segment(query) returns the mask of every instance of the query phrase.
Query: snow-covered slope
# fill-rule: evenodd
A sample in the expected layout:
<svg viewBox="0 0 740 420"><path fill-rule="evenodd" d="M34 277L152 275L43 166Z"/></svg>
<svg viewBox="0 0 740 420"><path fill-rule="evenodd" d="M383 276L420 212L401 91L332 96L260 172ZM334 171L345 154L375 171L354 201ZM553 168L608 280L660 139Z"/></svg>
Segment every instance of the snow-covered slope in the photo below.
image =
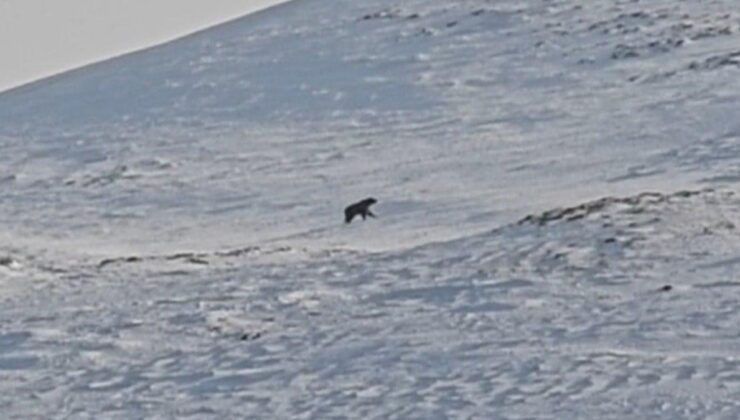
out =
<svg viewBox="0 0 740 420"><path fill-rule="evenodd" d="M203 28L209 27L278 4L281 0L211 0L205 3L201 0L149 0L145 2L124 2L89 0L70 0L58 1L36 0L1 0L0 5L0 61L2 65L0 73L0 91L6 90L98 61L175 39Z"/></svg>
<svg viewBox="0 0 740 420"><path fill-rule="evenodd" d="M730 1L528 1L297 0L167 45L106 62L0 95L0 187L0 243L7 257L0 261L3 305L0 311L0 408L16 417L133 418L641 418L736 418L738 393L736 253L739 249L737 201L740 77L740 18ZM341 210L346 204L369 195L378 197L377 219L343 225Z"/></svg>

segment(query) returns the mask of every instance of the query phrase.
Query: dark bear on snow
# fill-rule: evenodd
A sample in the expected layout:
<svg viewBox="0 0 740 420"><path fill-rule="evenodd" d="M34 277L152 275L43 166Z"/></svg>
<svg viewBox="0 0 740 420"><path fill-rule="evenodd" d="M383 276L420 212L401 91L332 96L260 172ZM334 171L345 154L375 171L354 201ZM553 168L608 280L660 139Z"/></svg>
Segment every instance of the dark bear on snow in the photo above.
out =
<svg viewBox="0 0 740 420"><path fill-rule="evenodd" d="M376 217L369 209L370 206L378 202L376 199L371 197L350 205L344 209L345 217L345 223L350 223L356 215L361 215L364 221L367 216Z"/></svg>

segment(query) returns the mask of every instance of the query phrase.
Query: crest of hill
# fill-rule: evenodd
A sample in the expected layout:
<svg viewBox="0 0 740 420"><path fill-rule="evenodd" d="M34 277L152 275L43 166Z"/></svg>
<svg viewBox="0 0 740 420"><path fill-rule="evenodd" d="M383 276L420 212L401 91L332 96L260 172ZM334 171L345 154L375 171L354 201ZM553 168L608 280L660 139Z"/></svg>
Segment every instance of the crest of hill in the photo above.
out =
<svg viewBox="0 0 740 420"><path fill-rule="evenodd" d="M0 93L0 116L6 123L4 128L30 126L40 123L69 126L127 121L149 122L169 118L198 116L221 119L250 117L281 112L281 104L296 101L291 96L300 96L300 84L307 74L324 75L327 80L345 71L330 59L317 62L313 56L332 39L317 33L330 22L317 22L315 16L327 15L335 2L305 2L289 1L154 47L126 54L37 81Z"/></svg>

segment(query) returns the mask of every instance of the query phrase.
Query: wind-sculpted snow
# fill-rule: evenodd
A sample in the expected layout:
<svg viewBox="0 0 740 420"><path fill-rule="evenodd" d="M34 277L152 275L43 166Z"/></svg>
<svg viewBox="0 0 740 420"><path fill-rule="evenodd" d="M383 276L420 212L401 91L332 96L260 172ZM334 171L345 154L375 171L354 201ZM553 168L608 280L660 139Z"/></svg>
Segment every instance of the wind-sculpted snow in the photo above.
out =
<svg viewBox="0 0 740 420"><path fill-rule="evenodd" d="M739 414L737 253L740 73L738 58L740 16L734 1L502 0L297 0L163 46L133 54L0 94L0 410L6 418L339 418L736 419ZM367 196L377 197L376 218L344 224L342 208Z"/></svg>
<svg viewBox="0 0 740 420"><path fill-rule="evenodd" d="M635 418L729 418L738 411L740 365L737 361L740 288L734 275L740 241L735 225L740 221L740 198L732 191L703 191L611 199L576 219L558 218L543 224L527 221L456 241L427 245L400 252L366 253L335 252L308 256L301 250L284 250L280 257L251 252L201 255L204 265L169 257L145 257L100 267L95 261L80 261L53 279L33 278L34 263L13 268L31 276L17 276L11 283L34 281L34 289L3 303L0 338L1 406L19 418L41 417L150 418L357 418Z"/></svg>

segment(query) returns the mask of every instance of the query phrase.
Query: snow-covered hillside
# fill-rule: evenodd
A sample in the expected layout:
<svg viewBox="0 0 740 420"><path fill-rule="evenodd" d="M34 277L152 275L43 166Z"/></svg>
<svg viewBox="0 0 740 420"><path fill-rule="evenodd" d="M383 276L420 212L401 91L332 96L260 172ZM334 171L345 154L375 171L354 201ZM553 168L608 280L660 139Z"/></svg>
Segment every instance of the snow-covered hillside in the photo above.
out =
<svg viewBox="0 0 740 420"><path fill-rule="evenodd" d="M418 0L296 0L167 45L78 70L0 95L0 251L0 377L0 409L12 418L342 418L733 419L740 416L737 255L740 250L738 182L740 178L740 14L732 1ZM377 218L344 225L342 207L366 196L378 197Z"/></svg>
<svg viewBox="0 0 740 420"><path fill-rule="evenodd" d="M172 40L205 28L278 4L282 0L209 0L206 4L201 0L148 0L144 2L132 2L89 0L67 0L59 1L37 0L1 0L0 8L0 92L71 69Z"/></svg>

